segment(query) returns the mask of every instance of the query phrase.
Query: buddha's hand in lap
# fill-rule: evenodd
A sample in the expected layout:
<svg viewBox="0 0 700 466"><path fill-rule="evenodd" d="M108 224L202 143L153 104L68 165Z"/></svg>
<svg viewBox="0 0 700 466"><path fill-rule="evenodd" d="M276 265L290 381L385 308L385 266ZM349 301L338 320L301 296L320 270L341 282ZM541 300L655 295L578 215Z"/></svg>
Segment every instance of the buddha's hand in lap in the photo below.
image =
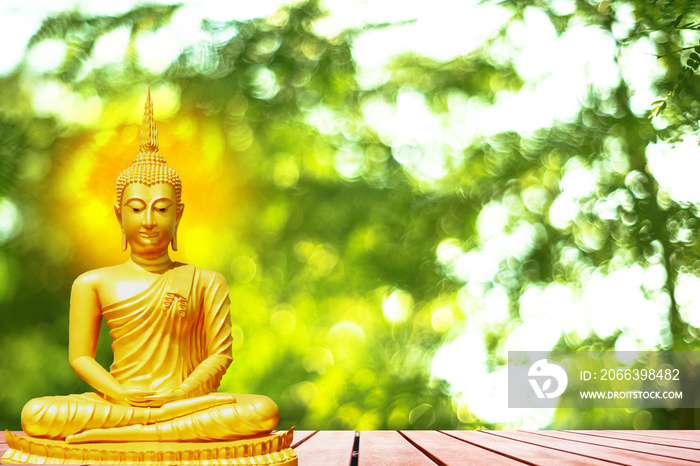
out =
<svg viewBox="0 0 700 466"><path fill-rule="evenodd" d="M147 407L154 406L149 398L158 394L152 390L144 390L136 388L129 388L123 390L120 398L125 402L130 405L138 407Z"/></svg>
<svg viewBox="0 0 700 466"><path fill-rule="evenodd" d="M160 407L168 403L180 400L186 399L187 396L184 390L178 388L178 389L147 395L144 398L146 404L140 406L155 407Z"/></svg>

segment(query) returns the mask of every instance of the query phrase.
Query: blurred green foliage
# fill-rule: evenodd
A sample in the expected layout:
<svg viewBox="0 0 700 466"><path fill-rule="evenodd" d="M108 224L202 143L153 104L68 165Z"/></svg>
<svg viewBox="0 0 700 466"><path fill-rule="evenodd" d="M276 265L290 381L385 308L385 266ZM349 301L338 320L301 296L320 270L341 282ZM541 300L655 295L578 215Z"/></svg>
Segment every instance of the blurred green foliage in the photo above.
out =
<svg viewBox="0 0 700 466"><path fill-rule="evenodd" d="M442 244L453 244L464 253L480 249L478 218L487 206L504 205L509 209L506 231L529 224L536 239L524 255L504 257L482 291L496 288L506 293L509 319L484 329L490 369L503 365L504 340L522 321L518 305L527 289L560 283L582 290L595 273L608 274L623 265L660 263L666 271L665 282L649 299L668 296L667 332L662 349L695 350L700 331L682 318L674 295L679 273L698 274L697 206L666 199L648 168L644 148L658 138L673 140L697 129L699 87L695 72L682 71L688 59L675 51L685 46L679 14L689 22L700 19L694 2L577 1L573 14L554 14L545 1L503 1L517 21L527 7L544 10L560 33L580 22L610 31L622 4L632 8L637 20L628 37L615 43L618 52L643 36L654 41L667 74L656 83L663 110L648 109L668 120L668 126L656 130L650 117L630 110L630 90L622 78L609 97L590 92L575 119L522 135L511 131L475 139L438 180L423 181L363 118L363 108L372 98L393 104L404 89L422 94L434 114L448 114L450 95L475 96L490 104L502 90L516 92L525 84L512 63L491 60L487 47L449 61L410 55L395 57L385 83L369 89L358 84L352 49L358 30L348 30L329 40L314 33L313 22L325 14L314 0L282 9L270 18L224 22L204 21L201 29L210 34L232 29L235 33L224 42L186 51L162 73L152 73L138 61L133 45L140 35L166 26L178 6L142 6L118 17L87 17L71 12L46 19L28 47L50 38L69 43L69 51L59 68L33 77L23 66L0 80L0 203L0 343L0 426L18 430L21 406L32 397L90 390L71 371L67 362L67 315L71 280L83 271L80 254L70 251L71 238L51 220L51 191L60 157L70 157L70 147L95 129L33 112L31 80L52 79L84 98L96 96L107 103L142 94L146 85L175 88L180 111L214 123L225 135L224 161L237 168L238 203L226 235L231 247L217 253L217 263L231 285L235 361L221 386L225 391L264 393L278 402L282 415L281 426L305 429L406 429L496 428L513 425L479 418L451 392L447 382L430 376L431 362L437 351L469 325L471 312L463 304L481 299L437 254ZM557 410L551 428L697 428L700 419L693 410L596 410ZM553 225L549 212L573 163L600 174L595 191L577 202L578 212L568 226ZM122 63L88 68L97 38L123 26L130 30L130 48ZM622 330L609 335L561 333L556 350L611 349ZM98 358L106 367L110 362L108 335L103 331ZM322 131L309 120L321 108L331 129ZM602 215L598 206L607 201L615 204L612 215ZM391 296L398 304L398 316L385 309ZM694 233L680 241L681 227ZM185 203L188 191L208 188L185 185ZM538 208L528 199L538 192ZM353 170L341 170L348 159Z"/></svg>

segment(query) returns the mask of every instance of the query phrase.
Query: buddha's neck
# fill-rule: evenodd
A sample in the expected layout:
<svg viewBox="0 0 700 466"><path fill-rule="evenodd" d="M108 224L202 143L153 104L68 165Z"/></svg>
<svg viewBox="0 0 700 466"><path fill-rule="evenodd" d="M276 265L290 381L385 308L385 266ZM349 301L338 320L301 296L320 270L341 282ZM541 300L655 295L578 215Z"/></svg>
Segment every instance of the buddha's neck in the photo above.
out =
<svg viewBox="0 0 700 466"><path fill-rule="evenodd" d="M159 257L145 257L133 254L131 254L130 259L135 265L149 272L158 273L163 272L168 269L169 269L173 262L171 260L167 252Z"/></svg>

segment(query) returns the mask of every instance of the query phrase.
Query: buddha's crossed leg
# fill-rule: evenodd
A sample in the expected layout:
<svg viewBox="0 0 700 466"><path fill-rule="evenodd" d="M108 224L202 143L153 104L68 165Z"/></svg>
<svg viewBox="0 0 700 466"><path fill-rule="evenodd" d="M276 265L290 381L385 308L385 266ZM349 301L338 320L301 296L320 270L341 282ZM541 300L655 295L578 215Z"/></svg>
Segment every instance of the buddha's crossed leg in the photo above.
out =
<svg viewBox="0 0 700 466"><path fill-rule="evenodd" d="M222 393L214 393L204 396L167 403L160 408L144 408L111 404L92 394L39 398L28 403L23 411L23 428L28 435L56 439L65 439L68 443L149 441L228 440L268 432L276 426L278 419L278 408L269 398L259 395L233 395Z"/></svg>

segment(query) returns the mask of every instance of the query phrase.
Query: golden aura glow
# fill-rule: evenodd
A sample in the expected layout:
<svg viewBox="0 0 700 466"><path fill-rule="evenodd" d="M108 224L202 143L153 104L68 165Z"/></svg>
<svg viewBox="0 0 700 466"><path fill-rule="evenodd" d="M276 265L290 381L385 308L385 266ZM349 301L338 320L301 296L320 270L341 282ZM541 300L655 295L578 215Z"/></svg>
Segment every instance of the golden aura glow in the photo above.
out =
<svg viewBox="0 0 700 466"><path fill-rule="evenodd" d="M70 368L96 391L64 396L45 396L29 400L21 411L21 424L26 437L8 436L8 448L1 461L22 464L64 461L73 451L78 452L75 462L107 462L111 464L140 464L188 462L189 452L176 457L182 443L199 450L195 457L211 464L247 463L297 465L296 456L291 448L292 432L269 435L279 422L279 409L267 395L219 393L218 387L232 360L232 331L228 283L221 273L170 260L168 252L182 214L179 198L180 180L171 167L163 174L164 161L157 153L150 91L146 102L139 160L145 156L157 163L138 163L118 177L119 197L124 199L115 206L115 212L131 251L128 261L81 274L73 283L70 300L69 352ZM56 193L58 220L77 220L84 240L100 233L99 229L87 230L86 225L101 223L97 212L93 187L112 164L100 164L105 151L95 145L93 136L85 141L74 159L64 161L64 178L56 177L58 187L73 188L70 195ZM193 168L196 175L207 177L206 187L228 184L221 179L222 169L212 170L223 163L223 139L211 137L217 126L187 120L172 127L185 151L192 143L204 149ZM102 319L111 330L113 361L108 372L94 359ZM212 196L212 189L206 189L206 200L202 204L227 214ZM129 140L128 128L120 128L100 140L109 142L114 136ZM208 242L202 247L221 255L215 244ZM92 444L105 448L97 457L92 453ZM122 283L131 292L120 296ZM73 215L61 216L62 207ZM213 228L223 231L225 226L215 224Z"/></svg>
<svg viewBox="0 0 700 466"><path fill-rule="evenodd" d="M73 258L81 267L90 268L123 262L129 253L119 251L120 230L112 207L116 199L115 181L120 172L130 164L139 150L139 124L134 123L86 132L72 139L60 149L47 192L46 206L51 206L50 217L69 237ZM183 108L167 121L158 120L158 102L155 101L155 113L159 136L160 151L169 165L181 174L183 189L182 201L185 205L185 210L178 232L178 251L171 254L174 260L200 264L205 267L216 268L217 262L230 249L232 221L243 198L240 187L238 172L232 164L234 157L226 156L225 132L216 118L208 118ZM124 121L124 115L132 112L132 106L114 105L106 109L102 121Z"/></svg>

